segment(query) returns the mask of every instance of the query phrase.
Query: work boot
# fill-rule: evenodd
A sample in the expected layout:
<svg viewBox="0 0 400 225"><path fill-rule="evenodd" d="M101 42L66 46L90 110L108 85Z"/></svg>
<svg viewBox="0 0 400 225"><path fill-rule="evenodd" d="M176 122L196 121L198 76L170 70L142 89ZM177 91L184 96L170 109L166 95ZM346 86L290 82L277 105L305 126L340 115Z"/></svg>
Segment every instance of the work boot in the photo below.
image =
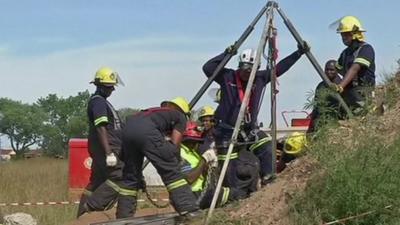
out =
<svg viewBox="0 0 400 225"><path fill-rule="evenodd" d="M115 204L117 200L118 196L118 192L106 182L105 182L97 188L87 200L87 205L91 207L94 211L102 211L111 209Z"/></svg>
<svg viewBox="0 0 400 225"><path fill-rule="evenodd" d="M84 194L82 194L79 204L78 208L77 217L75 218L78 218L87 212L88 212L87 203L86 205L88 197L88 196Z"/></svg>
<svg viewBox="0 0 400 225"><path fill-rule="evenodd" d="M137 204L136 197L132 196L120 195L119 194L117 207L116 214L116 219L125 218L133 217L135 213Z"/></svg>
<svg viewBox="0 0 400 225"><path fill-rule="evenodd" d="M197 210L192 212L188 212L180 213L180 214L176 219L175 221L176 225L187 225L192 224L197 221L201 220L203 217L203 211L201 210Z"/></svg>
<svg viewBox="0 0 400 225"><path fill-rule="evenodd" d="M276 177L274 175L270 174L266 175L261 179L261 186L263 187L271 183L275 180Z"/></svg>
<svg viewBox="0 0 400 225"><path fill-rule="evenodd" d="M80 202L78 209L77 216L76 218L78 218L84 214L88 212L89 212L88 208L86 203L81 204Z"/></svg>
<svg viewBox="0 0 400 225"><path fill-rule="evenodd" d="M183 212L193 212L200 209L196 201L197 200L190 187L188 184L185 185L177 188L173 190L169 191L169 196L171 204L178 213L183 214Z"/></svg>

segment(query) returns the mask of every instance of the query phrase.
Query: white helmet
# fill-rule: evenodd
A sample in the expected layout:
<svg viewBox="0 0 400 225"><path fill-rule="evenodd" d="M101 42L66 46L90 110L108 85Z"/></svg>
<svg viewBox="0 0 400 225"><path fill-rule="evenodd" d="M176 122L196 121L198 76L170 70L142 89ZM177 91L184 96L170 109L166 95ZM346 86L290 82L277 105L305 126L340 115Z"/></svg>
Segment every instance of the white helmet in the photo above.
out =
<svg viewBox="0 0 400 225"><path fill-rule="evenodd" d="M253 64L254 64L255 59L256 55L256 52L252 49L246 49L244 50L243 50L239 56L239 66L244 63Z"/></svg>

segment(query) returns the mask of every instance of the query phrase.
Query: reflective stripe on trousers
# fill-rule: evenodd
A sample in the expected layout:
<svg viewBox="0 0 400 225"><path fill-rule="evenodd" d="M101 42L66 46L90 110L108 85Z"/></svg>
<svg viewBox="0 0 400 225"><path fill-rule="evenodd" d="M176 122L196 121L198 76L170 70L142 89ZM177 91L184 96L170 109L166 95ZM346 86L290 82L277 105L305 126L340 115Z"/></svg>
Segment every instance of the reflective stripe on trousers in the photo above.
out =
<svg viewBox="0 0 400 225"><path fill-rule="evenodd" d="M188 185L187 181L184 179L180 179L167 185L167 190L170 191L171 191L185 185Z"/></svg>
<svg viewBox="0 0 400 225"><path fill-rule="evenodd" d="M121 195L127 196L131 196L136 197L137 195L137 190L131 190L119 187L119 186L110 180L108 180L107 179L106 184L109 186Z"/></svg>

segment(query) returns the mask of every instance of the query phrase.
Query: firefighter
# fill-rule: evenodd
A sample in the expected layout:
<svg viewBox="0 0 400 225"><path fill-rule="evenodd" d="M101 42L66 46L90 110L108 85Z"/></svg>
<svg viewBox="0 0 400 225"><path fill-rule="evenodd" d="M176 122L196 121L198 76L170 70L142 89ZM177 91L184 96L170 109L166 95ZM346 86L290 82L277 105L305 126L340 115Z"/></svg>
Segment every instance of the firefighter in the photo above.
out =
<svg viewBox="0 0 400 225"><path fill-rule="evenodd" d="M330 120L334 120L343 119L344 117L343 113L340 107L338 100L332 95L332 91L327 84L322 80L317 86L315 91L313 103L313 109L310 116L311 121L307 133L311 133L316 132L318 127ZM336 67L336 60L328 60L325 65L324 71L330 81L335 84L339 84L342 80L339 76Z"/></svg>
<svg viewBox="0 0 400 225"><path fill-rule="evenodd" d="M92 159L90 180L81 197L77 217L88 211L97 210L104 210L107 206L112 206L114 202L108 202L103 207L95 204L89 210L87 203L92 202L102 201L102 196L92 196L93 193L103 184L110 179L114 180L121 179L122 175L122 163L119 159L121 142L120 134L122 126L120 117L111 104L107 99L115 89L115 85L123 84L117 73L107 67L103 67L97 71L92 82L96 87L96 91L90 98L88 104L87 112L89 124L89 129L88 142L89 154Z"/></svg>
<svg viewBox="0 0 400 225"><path fill-rule="evenodd" d="M303 154L307 147L307 139L305 134L303 133L297 132L293 132L293 133L286 137L279 140L277 146L278 150L280 150L281 154L280 158L277 164L277 172L279 173L283 171L286 167L286 164L295 159Z"/></svg>
<svg viewBox="0 0 400 225"><path fill-rule="evenodd" d="M188 102L183 97L178 97L170 101L166 101L162 102L161 107L151 108L142 111L137 114L127 117L127 121L122 133L122 149L123 161L125 164L123 171L123 180L121 188L130 192L119 196L117 218L122 218L131 217L135 214L137 200L136 194L138 190L143 188L143 179L142 168L144 156L148 159L156 169L168 191L171 204L180 215L190 218L199 215L199 208L196 203L196 199L188 183L180 170L180 144L186 127L187 117L190 111ZM168 141L165 137L170 137Z"/></svg>
<svg viewBox="0 0 400 225"><path fill-rule="evenodd" d="M215 118L216 124L214 133L215 141L218 151L219 159L225 160L227 151L243 98L248 79L255 60L255 52L251 49L245 49L239 56L239 64L238 69L223 68L214 81L220 85L221 93L221 98L218 106L215 112ZM270 139L266 134L258 129L257 118L264 88L270 81L269 71L265 70L258 70L254 82L249 102L241 129L239 141L246 142L255 142L248 148L260 159L261 169L262 184L265 185L272 181L272 151L266 148L266 144ZM308 44L298 45L299 49L279 62L276 66L277 77L286 72L309 49ZM203 65L203 70L207 77L211 76L226 54L235 54L236 52L231 45L221 54L211 59ZM225 185L232 187L237 186L236 169L238 151L235 149L231 157L232 161L229 165L225 181Z"/></svg>
<svg viewBox="0 0 400 225"><path fill-rule="evenodd" d="M372 91L375 86L375 55L373 47L369 44L365 42L364 30L359 20L353 16L344 16L339 22L337 29L337 33L341 33L342 43L348 47L341 53L336 66L339 72L343 76L343 80L339 84L334 86L335 90L340 93L341 93L345 101L352 110L357 115L365 113L366 102L367 98L371 96Z"/></svg>
<svg viewBox="0 0 400 225"><path fill-rule="evenodd" d="M208 149L203 153L201 153L197 150L203 141L203 137L202 133L195 122L188 122L181 146L180 154L182 159L181 166L182 173L185 174L186 179L191 186L191 188L196 197L201 209L205 209L210 207L215 190L218 177L218 174L215 170L217 166L217 158L215 149ZM242 179L242 190L236 189L237 188L222 187L221 191L217 200L217 206L221 207L222 206L229 202L248 197L248 189L247 185L257 184L258 180L258 174L257 170L249 169L250 174Z"/></svg>
<svg viewBox="0 0 400 225"><path fill-rule="evenodd" d="M200 121L203 131L203 133L202 131L204 142L200 145L199 149L200 153L202 153L207 150L213 147L213 145L212 147L214 141L213 132L215 123L214 116L214 109L210 106L206 106L202 107L199 113L198 120Z"/></svg>

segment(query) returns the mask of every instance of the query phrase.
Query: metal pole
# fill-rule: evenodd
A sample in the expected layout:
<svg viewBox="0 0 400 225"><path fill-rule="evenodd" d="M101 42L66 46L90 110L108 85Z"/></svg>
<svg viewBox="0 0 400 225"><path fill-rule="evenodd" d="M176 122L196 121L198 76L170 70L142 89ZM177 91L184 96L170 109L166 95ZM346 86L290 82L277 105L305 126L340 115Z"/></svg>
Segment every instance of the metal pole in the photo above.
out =
<svg viewBox="0 0 400 225"><path fill-rule="evenodd" d="M190 109L192 109L202 96L214 80L215 78L219 73L225 66L231 58L232 58L233 54L227 54L217 67L213 73L212 76L207 79L207 80L193 98L190 102L189 105ZM234 49L239 49L239 48L251 33L254 29L254 27L265 12L269 6L269 1L260 11L243 33L240 37L234 44ZM142 170L144 170L147 166L149 164L148 160L146 160L143 165Z"/></svg>
<svg viewBox="0 0 400 225"><path fill-rule="evenodd" d="M214 80L215 78L219 73L225 66L234 54L227 54L219 64L213 73L203 85L193 98L189 104L191 110L208 88ZM234 44L234 49L237 50L247 38L254 29L254 27L261 17L265 12L269 6L268 2L260 11L251 23L240 37Z"/></svg>
<svg viewBox="0 0 400 225"><path fill-rule="evenodd" d="M226 157L218 181L217 185L207 217L204 224L207 225L209 222L215 208L216 204L222 185L229 162L230 161L230 157L237 139L240 128L249 99L250 94L254 81L257 70L261 60L261 55L263 52L263 47L268 38L268 27L266 23L257 49L257 53L248 82L246 88L244 98L241 104L240 110L237 118L231 140ZM267 22L269 18L269 12L271 9L270 7L267 11Z"/></svg>
<svg viewBox="0 0 400 225"><path fill-rule="evenodd" d="M276 131L277 133L276 112L276 82L277 78L276 76L275 57L274 59L275 53L275 48L276 50L275 41L276 31L273 25L274 16L273 11L273 7L270 13L271 15L269 23L269 33L268 50L269 48L268 54L268 58L267 69L269 72L271 83L271 135L272 141L271 139L272 149L272 163L271 161L272 169L272 176L275 176L276 172L276 158L277 140L277 136Z"/></svg>
<svg viewBox="0 0 400 225"><path fill-rule="evenodd" d="M284 23L299 45L304 45L304 42L300 35L295 28L291 22L286 16L282 10L278 5L279 4L275 3L274 6L284 21ZM326 75L311 51L307 51L305 54L322 79L328 86L332 86L333 84L332 83ZM353 113L345 102L340 94L336 93L334 94L335 98L336 98L347 113L349 118L353 117Z"/></svg>

